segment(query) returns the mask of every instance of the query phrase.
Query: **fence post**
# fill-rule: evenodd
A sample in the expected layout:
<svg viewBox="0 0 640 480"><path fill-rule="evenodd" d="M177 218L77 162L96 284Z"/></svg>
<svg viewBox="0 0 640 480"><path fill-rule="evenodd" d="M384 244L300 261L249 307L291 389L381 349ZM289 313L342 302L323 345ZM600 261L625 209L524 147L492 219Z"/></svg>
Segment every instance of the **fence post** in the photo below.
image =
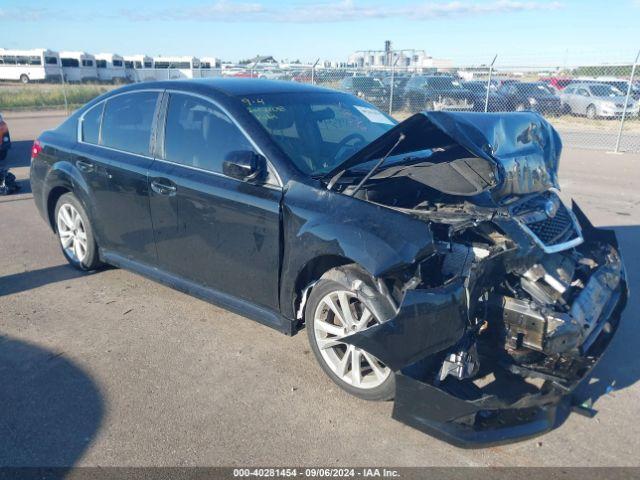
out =
<svg viewBox="0 0 640 480"><path fill-rule="evenodd" d="M493 70L494 64L497 58L497 54L496 54L493 59L490 65L489 70L488 79L487 83L485 101L484 112L487 112L488 110L489 97Z"/></svg>
<svg viewBox="0 0 640 480"><path fill-rule="evenodd" d="M64 98L65 113L68 117L69 113L68 102L66 90L66 85L64 77L64 72L62 67L60 67L61 80L63 96Z"/></svg>
<svg viewBox="0 0 640 480"><path fill-rule="evenodd" d="M318 58L313 65L311 69L311 84L314 85L315 85L315 69L317 65L319 62L320 58Z"/></svg>
<svg viewBox="0 0 640 480"><path fill-rule="evenodd" d="M392 115L393 107L393 101L395 77L395 68L397 63L400 58L400 56L398 56L392 64L391 67L391 74L390 89L389 110L389 115Z"/></svg>
<svg viewBox="0 0 640 480"><path fill-rule="evenodd" d="M630 76L622 115L620 123L619 131L617 136L615 148L613 153L619 153L619 149L627 110L630 96L635 74L636 67L640 56L640 49L636 56L632 67Z"/></svg>

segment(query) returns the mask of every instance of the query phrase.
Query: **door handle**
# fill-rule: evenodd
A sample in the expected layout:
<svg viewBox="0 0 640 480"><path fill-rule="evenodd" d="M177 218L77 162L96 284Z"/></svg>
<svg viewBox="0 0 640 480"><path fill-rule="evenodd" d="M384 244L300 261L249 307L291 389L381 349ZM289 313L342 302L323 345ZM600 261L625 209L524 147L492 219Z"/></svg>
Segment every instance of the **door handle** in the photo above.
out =
<svg viewBox="0 0 640 480"><path fill-rule="evenodd" d="M156 193L162 195L172 196L176 194L177 187L174 183L169 180L165 179L155 179L151 181L151 189Z"/></svg>
<svg viewBox="0 0 640 480"><path fill-rule="evenodd" d="M76 160L76 165L78 168L80 170L87 173L91 172L95 169L94 168L93 164L87 161L83 160Z"/></svg>

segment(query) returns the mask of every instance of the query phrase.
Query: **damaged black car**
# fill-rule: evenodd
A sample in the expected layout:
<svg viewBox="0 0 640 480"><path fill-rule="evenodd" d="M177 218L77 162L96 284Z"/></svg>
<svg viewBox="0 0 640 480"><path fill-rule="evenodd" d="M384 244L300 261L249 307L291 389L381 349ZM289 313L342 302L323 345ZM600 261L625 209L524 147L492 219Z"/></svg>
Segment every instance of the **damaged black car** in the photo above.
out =
<svg viewBox="0 0 640 480"><path fill-rule="evenodd" d="M306 327L312 350L325 373L344 390L368 400L394 400L393 418L457 445L471 447L497 444L532 436L553 428L576 386L589 374L616 332L627 297L626 275L614 232L594 227L576 204L566 205L559 196L558 167L562 146L557 132L537 113L424 112L399 123L366 102L350 95L307 85L260 80L220 79L136 84L109 92L81 108L57 129L43 133L32 148L31 183L37 208L58 237L64 256L78 269L95 270L105 263L126 268L242 314L291 335Z"/></svg>

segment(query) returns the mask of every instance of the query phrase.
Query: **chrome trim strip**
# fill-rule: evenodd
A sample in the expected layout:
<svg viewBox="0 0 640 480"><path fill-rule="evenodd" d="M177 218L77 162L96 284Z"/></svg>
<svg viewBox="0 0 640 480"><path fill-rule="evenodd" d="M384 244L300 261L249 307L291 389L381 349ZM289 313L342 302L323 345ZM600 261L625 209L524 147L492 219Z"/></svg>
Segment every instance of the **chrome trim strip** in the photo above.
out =
<svg viewBox="0 0 640 480"><path fill-rule="evenodd" d="M159 162L183 168L221 177L227 179L242 183L248 183L243 180L237 179L226 175L222 173L203 169L166 160L158 158L154 158L153 160ZM255 184L255 185L264 187L280 191L282 190L282 187L272 184L267 183L263 184Z"/></svg>
<svg viewBox="0 0 640 480"><path fill-rule="evenodd" d="M570 218L577 236L576 238L560 244L549 246L543 243L541 239L518 217L514 217L519 226L525 231L544 252L548 254L560 252L577 246L583 243L584 241L581 228L572 210L566 206L560 197L557 189L553 188L548 190L557 196L561 204L565 209Z"/></svg>

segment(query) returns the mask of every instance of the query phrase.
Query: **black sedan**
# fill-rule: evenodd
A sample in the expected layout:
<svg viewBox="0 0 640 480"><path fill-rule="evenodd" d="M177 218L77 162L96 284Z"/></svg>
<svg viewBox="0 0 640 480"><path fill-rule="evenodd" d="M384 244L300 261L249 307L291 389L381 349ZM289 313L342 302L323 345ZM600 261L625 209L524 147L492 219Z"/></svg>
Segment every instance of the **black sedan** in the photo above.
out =
<svg viewBox="0 0 640 480"><path fill-rule="evenodd" d="M38 210L56 235L66 260L80 270L95 270L106 264L126 268L242 314L291 335L306 327L312 351L326 374L343 389L369 401L395 398L394 418L462 446L491 445L551 429L563 402L599 359L617 329L627 293L625 274L614 232L594 228L577 206L567 207L557 194L557 172L561 143L554 129L536 113L500 114L433 112L417 114L399 124L366 102L351 95L302 84L243 79L217 79L136 84L111 91L85 105L56 129L42 133L32 148L31 185Z"/></svg>
<svg viewBox="0 0 640 480"><path fill-rule="evenodd" d="M520 111L529 110L538 112L549 115L559 115L565 112L560 99L547 84L540 82L513 82L504 84L498 89L498 93L503 96L507 111Z"/></svg>

